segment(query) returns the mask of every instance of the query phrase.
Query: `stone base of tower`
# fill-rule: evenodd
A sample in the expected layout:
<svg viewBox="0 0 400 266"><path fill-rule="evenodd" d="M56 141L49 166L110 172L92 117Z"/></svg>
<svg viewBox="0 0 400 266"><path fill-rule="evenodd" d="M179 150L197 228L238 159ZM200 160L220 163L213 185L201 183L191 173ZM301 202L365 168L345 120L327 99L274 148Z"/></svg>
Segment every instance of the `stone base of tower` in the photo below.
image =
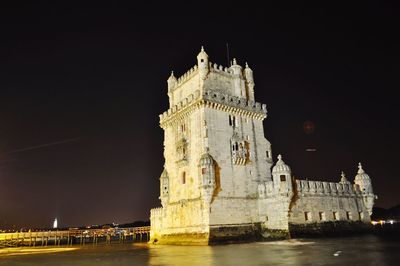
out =
<svg viewBox="0 0 400 266"><path fill-rule="evenodd" d="M209 243L209 235L208 233L204 233L198 232L200 233L186 233L164 234L160 234L150 239L149 243L151 244L162 245L208 245Z"/></svg>
<svg viewBox="0 0 400 266"><path fill-rule="evenodd" d="M151 235L150 244L165 245L215 245L237 243L245 243L259 241L277 240L288 239L290 233L286 230L276 230L263 228L262 223L253 223L251 224L241 224L219 225L211 225L208 232L184 232L166 233L152 232Z"/></svg>
<svg viewBox="0 0 400 266"><path fill-rule="evenodd" d="M289 235L288 231L282 230L273 230L264 228L261 223L253 223L249 224L226 225L210 226L210 237L209 244L213 245L215 244L238 243L273 240L288 239Z"/></svg>
<svg viewBox="0 0 400 266"><path fill-rule="evenodd" d="M370 223L366 223L361 221L327 221L327 222L299 224L289 223L290 236L293 238L304 237L320 237L339 236L343 236L363 233L372 232L373 227Z"/></svg>

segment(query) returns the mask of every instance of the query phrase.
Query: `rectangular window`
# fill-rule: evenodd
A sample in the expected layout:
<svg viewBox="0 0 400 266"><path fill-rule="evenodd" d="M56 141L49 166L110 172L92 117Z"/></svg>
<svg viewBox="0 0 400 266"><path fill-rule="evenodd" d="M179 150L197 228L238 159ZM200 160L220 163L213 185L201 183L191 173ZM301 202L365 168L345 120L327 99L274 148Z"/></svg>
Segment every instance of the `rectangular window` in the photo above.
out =
<svg viewBox="0 0 400 266"><path fill-rule="evenodd" d="M266 154L267 158L271 158L270 157L269 151L266 151Z"/></svg>
<svg viewBox="0 0 400 266"><path fill-rule="evenodd" d="M281 182L285 182L286 180L286 176L284 175L280 175L280 180Z"/></svg>
<svg viewBox="0 0 400 266"><path fill-rule="evenodd" d="M339 220L339 217L338 212L333 212L333 219L335 220Z"/></svg>
<svg viewBox="0 0 400 266"><path fill-rule="evenodd" d="M352 216L351 212L346 212L346 216L348 220L352 220Z"/></svg>
<svg viewBox="0 0 400 266"><path fill-rule="evenodd" d="M362 220L364 219L364 213L363 212L359 212L359 219Z"/></svg>
<svg viewBox="0 0 400 266"><path fill-rule="evenodd" d="M319 212L319 215L320 221L325 221L326 219L325 212Z"/></svg>
<svg viewBox="0 0 400 266"><path fill-rule="evenodd" d="M305 217L305 221L311 221L312 217L311 216L311 212L304 212Z"/></svg>
<svg viewBox="0 0 400 266"><path fill-rule="evenodd" d="M186 174L184 171L182 174L182 184L185 184L186 182Z"/></svg>
<svg viewBox="0 0 400 266"><path fill-rule="evenodd" d="M207 168L202 168L202 175L205 175L207 172Z"/></svg>

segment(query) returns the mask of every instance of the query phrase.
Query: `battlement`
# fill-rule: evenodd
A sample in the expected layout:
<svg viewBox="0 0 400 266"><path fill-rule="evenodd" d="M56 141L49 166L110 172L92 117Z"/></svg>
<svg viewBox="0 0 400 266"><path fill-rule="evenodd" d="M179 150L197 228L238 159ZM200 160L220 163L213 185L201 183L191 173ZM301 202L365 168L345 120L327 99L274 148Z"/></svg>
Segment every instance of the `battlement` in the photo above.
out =
<svg viewBox="0 0 400 266"><path fill-rule="evenodd" d="M199 66L195 65L191 68L185 73L178 78L177 77L177 82L175 87L173 88L175 89L177 88L188 80L190 79L198 73L198 67Z"/></svg>
<svg viewBox="0 0 400 266"><path fill-rule="evenodd" d="M314 181L304 180L296 180L297 191L303 195L317 195L338 196L342 195L349 196L361 195L361 191L357 185L353 185L348 182L340 182L338 183L332 182Z"/></svg>
<svg viewBox="0 0 400 266"><path fill-rule="evenodd" d="M162 214L162 210L163 208L161 207L157 207L159 208L154 208L150 210L150 213L152 218L161 216Z"/></svg>
<svg viewBox="0 0 400 266"><path fill-rule="evenodd" d="M163 124L172 118L176 114L195 104L193 103L206 103L210 104L209 107L220 109L234 113L237 113L241 115L253 116L256 118L262 119L266 117L267 113L266 105L261 103L230 95L221 93L217 91L213 90L207 90L201 96L199 90L196 90L195 93L191 94L187 97L170 108L162 114L159 115L160 120L160 124Z"/></svg>
<svg viewBox="0 0 400 266"><path fill-rule="evenodd" d="M261 103L249 100L235 96L230 95L221 93L219 91L213 90L206 90L203 95L203 99L209 101L220 104L224 104L230 106L239 108L252 112L260 113L265 115L265 117L267 113L266 104L261 104Z"/></svg>
<svg viewBox="0 0 400 266"><path fill-rule="evenodd" d="M227 75L231 75L234 73L227 67L225 67L221 65L219 65L216 63L209 62L209 67L210 71L211 71Z"/></svg>
<svg viewBox="0 0 400 266"><path fill-rule="evenodd" d="M175 86L173 90L177 89L177 88L188 80L195 76L198 72L198 67L199 66L195 65L193 67L189 69L186 73L177 78L177 81ZM227 76L232 76L233 78L233 72L230 68L219 65L216 63L209 62L209 71Z"/></svg>

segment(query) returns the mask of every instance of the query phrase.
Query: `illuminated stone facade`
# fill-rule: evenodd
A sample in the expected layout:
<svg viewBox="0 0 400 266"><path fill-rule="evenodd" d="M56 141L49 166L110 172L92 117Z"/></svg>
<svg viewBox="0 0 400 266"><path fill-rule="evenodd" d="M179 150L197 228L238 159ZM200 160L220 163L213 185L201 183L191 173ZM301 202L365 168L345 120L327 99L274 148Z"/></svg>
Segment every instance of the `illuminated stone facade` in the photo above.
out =
<svg viewBox="0 0 400 266"><path fill-rule="evenodd" d="M256 102L254 96L254 82L252 70L246 65L243 69L234 59L229 69L210 62L203 47L197 57L197 64L181 77L177 79L172 72L167 82L170 108L160 116L160 125L164 131L164 169L160 178L160 197L162 208L151 209L151 242L163 244L210 244L224 242L246 241L288 236L291 225L321 223L339 220L369 222L375 196L372 191L370 179L363 171L361 166L353 186L343 176L341 182L334 183L300 180L293 180L290 169L280 158L270 172L273 164L270 142L264 137L263 121L267 116L266 105Z"/></svg>

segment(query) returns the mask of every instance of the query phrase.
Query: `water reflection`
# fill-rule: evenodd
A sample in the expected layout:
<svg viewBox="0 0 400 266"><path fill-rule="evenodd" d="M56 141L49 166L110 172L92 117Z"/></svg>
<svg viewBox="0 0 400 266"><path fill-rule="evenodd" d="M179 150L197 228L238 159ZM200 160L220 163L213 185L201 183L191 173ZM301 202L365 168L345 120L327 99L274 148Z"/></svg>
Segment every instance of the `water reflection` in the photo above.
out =
<svg viewBox="0 0 400 266"><path fill-rule="evenodd" d="M190 266L227 265L397 265L400 260L400 244L397 238L388 239L372 235L367 236L340 238L304 240L296 240L217 246L171 246L136 244L91 245L78 247L68 252L46 253L41 253L46 248L31 248L34 252L20 256L4 256L0 254L0 265L14 266L31 265L55 265L59 266L70 265L102 266L109 265L123 266L128 265L186 265Z"/></svg>
<svg viewBox="0 0 400 266"><path fill-rule="evenodd" d="M77 249L79 248L67 247L40 247L38 248L8 248L0 249L0 257L13 256L25 255L40 254L52 253L61 252L72 251Z"/></svg>
<svg viewBox="0 0 400 266"><path fill-rule="evenodd" d="M215 265L215 256L214 251L215 247L205 246L176 246L154 245L149 245L149 265L186 265L195 266L199 265L204 266Z"/></svg>

